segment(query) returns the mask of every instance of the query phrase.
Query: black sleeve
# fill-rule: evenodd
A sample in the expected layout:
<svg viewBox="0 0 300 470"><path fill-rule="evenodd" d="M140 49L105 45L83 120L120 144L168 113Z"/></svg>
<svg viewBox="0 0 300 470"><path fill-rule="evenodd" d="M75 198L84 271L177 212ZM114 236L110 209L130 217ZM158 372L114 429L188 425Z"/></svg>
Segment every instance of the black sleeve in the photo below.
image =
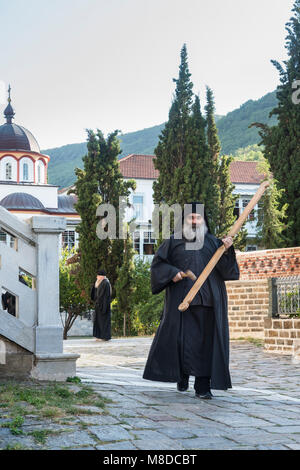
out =
<svg viewBox="0 0 300 470"><path fill-rule="evenodd" d="M165 240L160 246L157 251L153 259L151 266L151 288L153 294L158 294L172 281L173 277L181 270L170 264L168 257L170 248L171 240Z"/></svg>
<svg viewBox="0 0 300 470"><path fill-rule="evenodd" d="M235 250L232 244L229 249L225 251L218 262L215 267L220 275L224 281L229 280L239 280L240 274L239 267L236 258ZM223 242L219 239L216 238L217 242L217 248L223 245Z"/></svg>
<svg viewBox="0 0 300 470"><path fill-rule="evenodd" d="M95 301L96 299L96 289L94 285L93 285L91 289L90 297L92 301Z"/></svg>

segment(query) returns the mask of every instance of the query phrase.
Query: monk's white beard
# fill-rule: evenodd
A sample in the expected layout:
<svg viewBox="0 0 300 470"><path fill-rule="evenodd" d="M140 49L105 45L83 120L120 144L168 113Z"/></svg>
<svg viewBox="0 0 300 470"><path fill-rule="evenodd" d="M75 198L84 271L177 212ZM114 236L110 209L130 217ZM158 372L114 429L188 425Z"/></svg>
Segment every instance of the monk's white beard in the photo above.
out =
<svg viewBox="0 0 300 470"><path fill-rule="evenodd" d="M208 231L208 229L205 221L204 220L201 224L197 224L196 229L192 228L192 225L185 223L183 225L183 232L185 239L189 241L190 242L196 242L197 249L201 249L203 247L204 243L205 236Z"/></svg>

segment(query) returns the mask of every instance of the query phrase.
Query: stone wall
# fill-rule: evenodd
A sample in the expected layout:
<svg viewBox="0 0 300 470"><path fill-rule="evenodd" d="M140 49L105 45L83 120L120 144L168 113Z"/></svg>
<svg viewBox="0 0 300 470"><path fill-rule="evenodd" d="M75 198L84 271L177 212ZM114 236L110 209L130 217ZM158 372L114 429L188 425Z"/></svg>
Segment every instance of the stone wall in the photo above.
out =
<svg viewBox="0 0 300 470"><path fill-rule="evenodd" d="M244 280L263 279L271 277L290 276L295 276L300 274L300 247L294 247L290 248L262 250L250 252L237 252L236 255L240 270L240 279Z"/></svg>
<svg viewBox="0 0 300 470"><path fill-rule="evenodd" d="M0 378L9 378L7 377L16 378L22 378L27 377L30 375L33 365L33 354L25 349L4 337L0 335Z"/></svg>
<svg viewBox="0 0 300 470"><path fill-rule="evenodd" d="M264 320L265 338L265 350L273 353L290 354L296 357L300 356L300 318L267 318Z"/></svg>
<svg viewBox="0 0 300 470"><path fill-rule="evenodd" d="M226 285L228 298L228 314L230 334L230 338L247 337L245 336L260 338L264 338L264 320L268 317L269 307L269 294L268 279L258 280L252 280L226 281Z"/></svg>
<svg viewBox="0 0 300 470"><path fill-rule="evenodd" d="M87 336L92 337L93 333L93 321L83 317L79 316L80 317L77 317L74 323L68 333L68 337L85 336Z"/></svg>

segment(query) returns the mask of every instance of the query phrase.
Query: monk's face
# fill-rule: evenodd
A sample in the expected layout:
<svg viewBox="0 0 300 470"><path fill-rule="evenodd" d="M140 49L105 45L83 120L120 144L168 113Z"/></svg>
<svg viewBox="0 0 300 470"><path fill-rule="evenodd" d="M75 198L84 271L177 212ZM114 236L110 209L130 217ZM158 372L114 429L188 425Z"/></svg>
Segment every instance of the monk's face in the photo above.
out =
<svg viewBox="0 0 300 470"><path fill-rule="evenodd" d="M192 214L188 214L186 218L186 222L187 224L192 226L193 229L195 229L202 224L204 219L203 218L201 215L202 214L194 213L190 213Z"/></svg>

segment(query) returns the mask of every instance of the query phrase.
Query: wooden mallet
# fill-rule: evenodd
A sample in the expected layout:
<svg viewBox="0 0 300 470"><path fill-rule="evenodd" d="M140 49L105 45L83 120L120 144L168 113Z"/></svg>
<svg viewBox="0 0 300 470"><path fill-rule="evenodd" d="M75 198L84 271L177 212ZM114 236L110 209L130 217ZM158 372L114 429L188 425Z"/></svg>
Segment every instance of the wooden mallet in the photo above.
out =
<svg viewBox="0 0 300 470"><path fill-rule="evenodd" d="M190 304L201 287L215 266L225 251L225 247L224 244L218 248L200 275L178 308L181 311L186 311L189 307ZM240 216L229 231L228 236L234 237L238 232L241 228L250 213L262 196L264 192L269 185L269 181L264 181L260 186Z"/></svg>

